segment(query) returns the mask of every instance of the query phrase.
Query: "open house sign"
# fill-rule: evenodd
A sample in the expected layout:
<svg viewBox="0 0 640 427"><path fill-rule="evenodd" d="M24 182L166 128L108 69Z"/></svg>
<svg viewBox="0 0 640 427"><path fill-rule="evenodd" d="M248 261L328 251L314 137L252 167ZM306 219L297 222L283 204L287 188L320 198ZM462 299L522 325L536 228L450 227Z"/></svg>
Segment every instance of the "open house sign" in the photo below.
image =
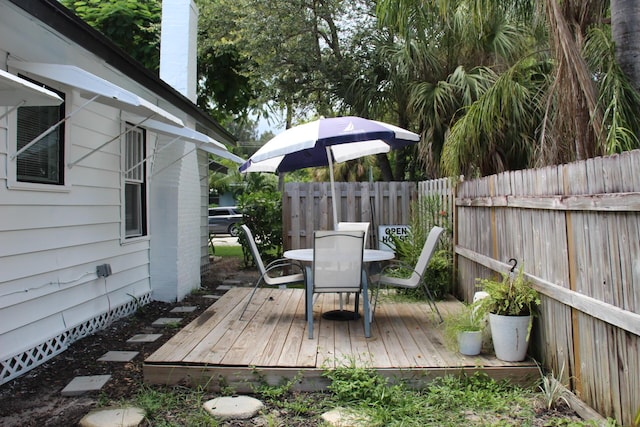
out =
<svg viewBox="0 0 640 427"><path fill-rule="evenodd" d="M378 230L379 242L379 246L380 250L384 250L393 252L395 251L395 247L391 236L394 235L403 240L409 237L408 235L410 227L407 225L380 225Z"/></svg>

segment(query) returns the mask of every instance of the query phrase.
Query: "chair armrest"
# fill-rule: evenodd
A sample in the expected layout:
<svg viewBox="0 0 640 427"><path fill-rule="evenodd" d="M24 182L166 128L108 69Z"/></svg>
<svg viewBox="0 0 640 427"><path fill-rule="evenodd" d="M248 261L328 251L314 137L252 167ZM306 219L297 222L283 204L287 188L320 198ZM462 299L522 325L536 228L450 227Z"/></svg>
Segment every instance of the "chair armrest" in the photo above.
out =
<svg viewBox="0 0 640 427"><path fill-rule="evenodd" d="M383 267L379 274L381 277L385 276L397 278L407 278L411 277L414 273L421 277L420 272L416 271L413 265L408 264L402 261L397 261L392 261ZM404 272L409 273L408 276L401 276L397 275L397 272Z"/></svg>
<svg viewBox="0 0 640 427"><path fill-rule="evenodd" d="M281 258L270 262L265 268L265 272L268 273L268 272L279 268L290 267L295 267L301 271L304 275L304 268L301 263L291 260L285 258Z"/></svg>

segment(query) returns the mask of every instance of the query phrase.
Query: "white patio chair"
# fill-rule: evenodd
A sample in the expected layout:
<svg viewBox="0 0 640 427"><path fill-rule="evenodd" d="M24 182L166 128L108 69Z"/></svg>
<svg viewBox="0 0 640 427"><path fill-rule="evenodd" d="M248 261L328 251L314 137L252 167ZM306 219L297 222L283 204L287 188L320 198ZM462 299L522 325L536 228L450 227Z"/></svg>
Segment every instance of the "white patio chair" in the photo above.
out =
<svg viewBox="0 0 640 427"><path fill-rule="evenodd" d="M364 247L366 248L367 243L367 239L369 227L369 222L338 222L335 229L338 231L364 231ZM339 299L340 309L343 310L343 296L340 292ZM347 305L349 302L349 294L347 294L346 299Z"/></svg>
<svg viewBox="0 0 640 427"><path fill-rule="evenodd" d="M370 337L370 314L367 282L363 268L364 231L315 231L314 236L314 257L310 272L307 273L306 290L307 317L309 333L309 339L313 339L313 304L314 294L321 293L330 293L353 292L358 295L362 290L364 297L364 317L365 336ZM354 317L357 317L358 311L359 298L355 297Z"/></svg>
<svg viewBox="0 0 640 427"><path fill-rule="evenodd" d="M364 246L366 247L367 242L368 232L370 224L369 222L338 222L335 229L338 231L364 231Z"/></svg>
<svg viewBox="0 0 640 427"><path fill-rule="evenodd" d="M416 288L422 285L427 295L429 304L435 311L439 317L442 323L443 319L438 309L435 301L427 283L422 279L426 270L430 260L433 255L440 236L444 229L435 225L431 230L424 244L420 255L415 266L410 266L405 263L397 262L399 261L392 262L383 269L377 281L377 286L375 292L374 312L377 305L377 301L380 288L383 285L402 288ZM400 271L411 272L411 276L407 278L395 277L389 274L392 269L396 272Z"/></svg>
<svg viewBox="0 0 640 427"><path fill-rule="evenodd" d="M284 289L287 285L297 283L304 283L305 279L305 271L301 264L288 259L277 259L265 266L257 247L252 233L246 225L242 223L241 228L245 234L252 254L259 271L260 277L256 281L249 298L244 307L240 316L241 320L255 293L259 285L263 283L268 286L277 286ZM275 270L283 270L286 268L292 268L296 270L300 270L300 273L288 274L287 275L275 276L269 274Z"/></svg>

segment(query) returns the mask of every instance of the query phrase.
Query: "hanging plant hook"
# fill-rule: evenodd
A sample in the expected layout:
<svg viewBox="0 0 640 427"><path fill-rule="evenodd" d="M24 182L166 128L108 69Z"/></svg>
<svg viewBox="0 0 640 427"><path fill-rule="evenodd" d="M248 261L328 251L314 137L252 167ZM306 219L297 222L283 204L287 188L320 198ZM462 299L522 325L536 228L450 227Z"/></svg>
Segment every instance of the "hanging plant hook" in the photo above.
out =
<svg viewBox="0 0 640 427"><path fill-rule="evenodd" d="M511 263L513 263L511 269L510 268L510 273L513 273L515 271L516 265L517 267L518 261L514 258L510 258L508 262Z"/></svg>

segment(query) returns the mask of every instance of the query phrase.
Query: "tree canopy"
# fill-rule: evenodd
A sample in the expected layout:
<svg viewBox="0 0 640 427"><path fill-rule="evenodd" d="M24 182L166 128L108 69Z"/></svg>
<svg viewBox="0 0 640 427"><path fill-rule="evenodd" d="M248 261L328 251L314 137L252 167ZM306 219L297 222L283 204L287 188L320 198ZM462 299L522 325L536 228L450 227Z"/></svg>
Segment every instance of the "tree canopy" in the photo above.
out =
<svg viewBox="0 0 640 427"><path fill-rule="evenodd" d="M640 41L633 23L640 22L640 10L632 0L378 0L268 0L196 0L200 9L198 66L199 80L198 103L223 124L251 137L256 116L270 118L283 111L287 127L316 117L352 114L389 122L421 133L422 139L418 146L335 167L341 179L366 179L372 171L377 179L415 179L462 174L476 176L507 170L561 163L638 148L640 129L640 80ZM134 1L130 0L62 0L69 6L151 69L157 69L159 0Z"/></svg>

